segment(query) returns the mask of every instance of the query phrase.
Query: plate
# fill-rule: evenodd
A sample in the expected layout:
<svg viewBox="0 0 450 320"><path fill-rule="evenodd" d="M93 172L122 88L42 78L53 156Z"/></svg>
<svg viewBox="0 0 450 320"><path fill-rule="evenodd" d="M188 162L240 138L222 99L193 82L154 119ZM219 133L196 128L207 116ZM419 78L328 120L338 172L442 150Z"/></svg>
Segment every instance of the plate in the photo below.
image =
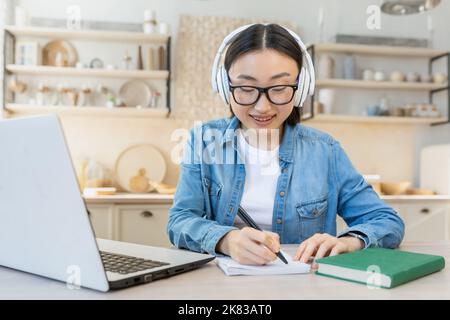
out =
<svg viewBox="0 0 450 320"><path fill-rule="evenodd" d="M119 99L127 105L125 106L134 107L138 106L147 107L151 101L152 95L152 91L147 83L143 81L139 80L131 80L123 84L119 91Z"/></svg>
<svg viewBox="0 0 450 320"><path fill-rule="evenodd" d="M145 144L140 145L134 145L124 150L119 156L115 165L115 172L116 180L122 189L131 192L135 192L130 185L130 181L138 176L140 171L143 169L145 170L144 178L148 179L149 184L149 188L143 192L151 192L154 188L155 184L160 183L163 181L166 171L166 164L164 159L160 152L156 148L151 145Z"/></svg>
<svg viewBox="0 0 450 320"><path fill-rule="evenodd" d="M56 40L50 42L44 46L42 53L43 65L51 66L66 67L74 67L76 64L78 59L78 55L76 50L69 42L60 40Z"/></svg>

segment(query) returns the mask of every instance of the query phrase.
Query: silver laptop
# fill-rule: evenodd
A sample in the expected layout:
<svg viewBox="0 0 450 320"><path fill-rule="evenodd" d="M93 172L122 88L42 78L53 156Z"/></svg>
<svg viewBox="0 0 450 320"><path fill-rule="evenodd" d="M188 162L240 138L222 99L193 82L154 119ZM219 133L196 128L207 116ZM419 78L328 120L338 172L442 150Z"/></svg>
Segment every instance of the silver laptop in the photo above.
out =
<svg viewBox="0 0 450 320"><path fill-rule="evenodd" d="M65 282L71 286L80 286L102 291L126 287L147 282L191 270L214 259L214 256L182 250L147 246L95 238L85 204L81 195L73 166L66 144L62 128L57 115L48 115L0 121L0 265Z"/></svg>

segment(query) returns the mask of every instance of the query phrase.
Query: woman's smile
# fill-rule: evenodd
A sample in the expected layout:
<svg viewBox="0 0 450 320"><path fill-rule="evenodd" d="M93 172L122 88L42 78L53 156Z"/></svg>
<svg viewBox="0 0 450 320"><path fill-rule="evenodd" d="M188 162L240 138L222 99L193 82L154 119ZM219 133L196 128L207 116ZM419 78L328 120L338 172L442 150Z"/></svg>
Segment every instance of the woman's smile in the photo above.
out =
<svg viewBox="0 0 450 320"><path fill-rule="evenodd" d="M275 119L276 115L249 115L254 121L255 124L259 127L265 127L271 124L274 119Z"/></svg>

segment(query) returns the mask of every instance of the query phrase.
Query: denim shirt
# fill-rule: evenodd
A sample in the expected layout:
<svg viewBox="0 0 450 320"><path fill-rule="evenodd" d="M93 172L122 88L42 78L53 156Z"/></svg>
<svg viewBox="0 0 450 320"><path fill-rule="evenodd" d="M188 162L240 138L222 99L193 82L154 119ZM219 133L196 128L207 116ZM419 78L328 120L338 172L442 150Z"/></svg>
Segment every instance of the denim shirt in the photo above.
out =
<svg viewBox="0 0 450 320"><path fill-rule="evenodd" d="M379 197L373 189L355 169L339 143L326 133L299 124L292 126L285 124L283 137L279 150L280 175L278 179L273 210L272 231L279 234L281 244L297 244L317 233L325 233L336 236L336 214L340 215L348 226L338 237L346 235L358 235L365 243L365 247L375 247L396 248L401 242L404 235L404 223L394 210L383 201ZM236 130L239 126L239 120L234 117L207 122L192 129L183 156L180 176L172 207L169 212L167 231L171 242L177 247L217 255L216 246L220 239L230 231L236 229L233 225L243 193L245 178L245 165L240 162L237 152ZM228 161L217 161L224 158Z"/></svg>

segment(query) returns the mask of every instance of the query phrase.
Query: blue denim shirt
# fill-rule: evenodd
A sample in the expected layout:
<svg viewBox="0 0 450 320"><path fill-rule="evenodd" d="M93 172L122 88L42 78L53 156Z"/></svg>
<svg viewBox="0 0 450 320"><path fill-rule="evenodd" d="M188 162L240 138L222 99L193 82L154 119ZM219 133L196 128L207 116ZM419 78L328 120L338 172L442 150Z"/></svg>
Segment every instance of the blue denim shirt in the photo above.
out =
<svg viewBox="0 0 450 320"><path fill-rule="evenodd" d="M278 179L273 212L272 231L278 233L282 244L297 244L317 233L327 233L336 237L336 214L340 215L349 227L337 236L359 234L365 242L365 247L378 247L395 248L401 243L404 233L404 223L394 210L381 200L371 187L355 169L339 143L326 133L298 124L294 127L286 124L279 152L280 175ZM231 230L236 229L233 225L243 192L245 179L245 167L238 157L235 130L239 128L239 119L233 117L208 122L191 129L181 165L181 172L172 208L170 209L167 230L170 240L175 246L201 252L216 254L215 248L220 239Z"/></svg>

